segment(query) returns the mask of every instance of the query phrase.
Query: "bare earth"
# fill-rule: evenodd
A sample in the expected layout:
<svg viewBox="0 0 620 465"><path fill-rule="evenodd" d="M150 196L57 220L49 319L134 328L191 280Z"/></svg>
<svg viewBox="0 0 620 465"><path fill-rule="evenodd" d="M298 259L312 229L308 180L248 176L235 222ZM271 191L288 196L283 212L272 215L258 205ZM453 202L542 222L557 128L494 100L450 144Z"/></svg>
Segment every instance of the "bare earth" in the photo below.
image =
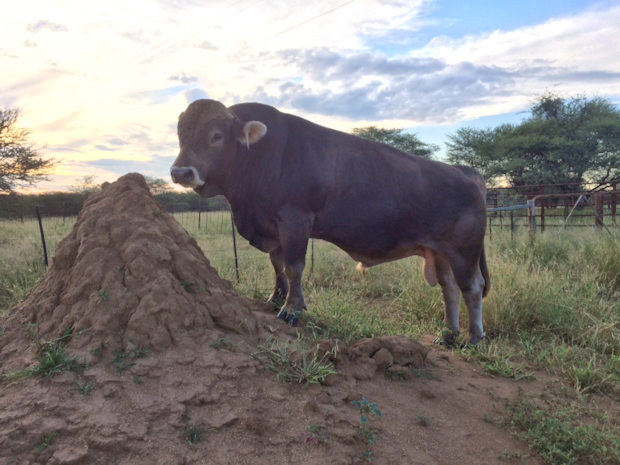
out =
<svg viewBox="0 0 620 465"><path fill-rule="evenodd" d="M486 419L496 416L508 399L514 399L519 389L538 392L545 388L544 381L514 381L481 375L479 368L427 339L417 343L401 336L365 340L349 347L337 341L320 341L315 352L331 357L338 374L328 376L324 385L283 384L255 354L268 339L295 340L299 329L286 327L265 304L238 296L229 282L221 279L193 240L178 223L155 204L141 175L129 174L88 199L72 232L61 242L47 274L29 298L11 311L0 332L0 366L5 374L35 366L36 346L27 329L32 322L41 338L56 339L69 327L73 328L65 348L67 356L88 364L88 368L47 378L37 376L0 381L0 465L16 464L305 464L310 465L367 463L388 464L540 464L540 459L523 444ZM351 402L364 398L375 403L383 416L369 418L376 442L369 445L359 437L360 413Z"/></svg>

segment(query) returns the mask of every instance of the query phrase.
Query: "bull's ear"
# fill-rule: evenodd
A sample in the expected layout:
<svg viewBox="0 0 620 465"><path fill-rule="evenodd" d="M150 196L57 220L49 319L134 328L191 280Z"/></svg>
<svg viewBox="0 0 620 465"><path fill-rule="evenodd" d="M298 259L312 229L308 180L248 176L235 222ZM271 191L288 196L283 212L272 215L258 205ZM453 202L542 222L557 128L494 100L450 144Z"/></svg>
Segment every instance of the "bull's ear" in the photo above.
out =
<svg viewBox="0 0 620 465"><path fill-rule="evenodd" d="M267 130L267 126L261 122L257 121L249 121L244 123L242 127L240 132L237 136L237 140L241 143L246 145L248 149L250 145L257 142L266 134Z"/></svg>

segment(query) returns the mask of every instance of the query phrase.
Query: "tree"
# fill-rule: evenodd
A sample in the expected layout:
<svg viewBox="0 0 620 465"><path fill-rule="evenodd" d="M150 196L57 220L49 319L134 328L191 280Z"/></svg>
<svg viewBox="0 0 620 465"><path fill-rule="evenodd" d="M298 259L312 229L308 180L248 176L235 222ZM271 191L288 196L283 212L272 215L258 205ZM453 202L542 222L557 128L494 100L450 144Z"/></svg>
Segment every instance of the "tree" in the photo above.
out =
<svg viewBox="0 0 620 465"><path fill-rule="evenodd" d="M354 128L353 133L358 136L368 139L377 141L394 147L405 152L426 158L432 159L434 153L440 148L433 144L428 144L420 141L414 133L405 133L403 129L396 128L390 129L385 129L374 126L359 128Z"/></svg>
<svg viewBox="0 0 620 465"><path fill-rule="evenodd" d="M168 192L172 190L172 186L163 179L161 178L157 178L145 176L145 180L147 184L151 191L154 195L161 194Z"/></svg>
<svg viewBox="0 0 620 465"><path fill-rule="evenodd" d="M514 186L530 184L563 184L574 183L572 190L579 190L584 182L604 183L620 177L620 111L605 99L577 97L565 99L548 92L538 99L530 108L531 116L516 125L505 124L493 129L462 128L449 137L447 156L450 162L466 164L480 170L490 181L506 179Z"/></svg>
<svg viewBox="0 0 620 465"><path fill-rule="evenodd" d="M101 185L95 182L95 175L84 175L76 184L72 185L71 190L77 193L88 194L101 191Z"/></svg>
<svg viewBox="0 0 620 465"><path fill-rule="evenodd" d="M15 187L25 183L30 184L46 179L46 171L54 165L53 161L43 159L34 147L28 140L30 133L27 129L18 127L16 123L19 115L18 109L0 109L0 191L11 192Z"/></svg>

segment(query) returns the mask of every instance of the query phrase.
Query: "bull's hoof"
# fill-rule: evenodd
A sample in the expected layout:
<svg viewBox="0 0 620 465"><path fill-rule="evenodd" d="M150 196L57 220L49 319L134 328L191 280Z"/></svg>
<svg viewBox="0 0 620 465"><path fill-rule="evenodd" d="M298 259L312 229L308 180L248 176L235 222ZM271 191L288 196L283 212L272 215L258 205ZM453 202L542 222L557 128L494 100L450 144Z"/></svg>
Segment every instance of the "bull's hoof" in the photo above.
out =
<svg viewBox="0 0 620 465"><path fill-rule="evenodd" d="M474 337L472 337L467 341L461 344L460 347L462 349L472 349L476 347L485 337L484 333L482 336Z"/></svg>
<svg viewBox="0 0 620 465"><path fill-rule="evenodd" d="M279 310L281 311L277 314L277 318L284 320L288 325L292 327L297 325L299 321L299 316L300 312L296 312L290 313L284 310Z"/></svg>
<svg viewBox="0 0 620 465"><path fill-rule="evenodd" d="M441 345L452 348L457 346L456 340L459 333L447 332L448 333L443 333L437 336L433 341L433 343Z"/></svg>

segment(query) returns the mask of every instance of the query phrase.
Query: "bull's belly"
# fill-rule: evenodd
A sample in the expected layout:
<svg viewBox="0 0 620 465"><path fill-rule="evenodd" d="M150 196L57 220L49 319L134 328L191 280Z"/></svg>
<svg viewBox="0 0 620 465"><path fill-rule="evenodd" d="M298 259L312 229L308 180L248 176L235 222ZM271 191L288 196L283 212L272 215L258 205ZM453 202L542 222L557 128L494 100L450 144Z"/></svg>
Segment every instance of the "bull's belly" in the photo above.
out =
<svg viewBox="0 0 620 465"><path fill-rule="evenodd" d="M341 238L330 237L330 235L323 235L321 236L313 236L331 243L335 245L344 251L355 260L362 263L363 266L367 268L376 265L416 255L424 257L430 248L428 244L422 244L415 242L402 240L398 242L393 239L389 240L385 236L383 241L376 236L367 237L359 241L348 241Z"/></svg>
<svg viewBox="0 0 620 465"><path fill-rule="evenodd" d="M366 268L404 258L412 256L425 256L427 248L419 245L414 245L410 246L405 246L382 252L378 251L374 251L373 253L362 253L355 251L347 250L346 248L340 247L346 252L355 260L361 263Z"/></svg>

